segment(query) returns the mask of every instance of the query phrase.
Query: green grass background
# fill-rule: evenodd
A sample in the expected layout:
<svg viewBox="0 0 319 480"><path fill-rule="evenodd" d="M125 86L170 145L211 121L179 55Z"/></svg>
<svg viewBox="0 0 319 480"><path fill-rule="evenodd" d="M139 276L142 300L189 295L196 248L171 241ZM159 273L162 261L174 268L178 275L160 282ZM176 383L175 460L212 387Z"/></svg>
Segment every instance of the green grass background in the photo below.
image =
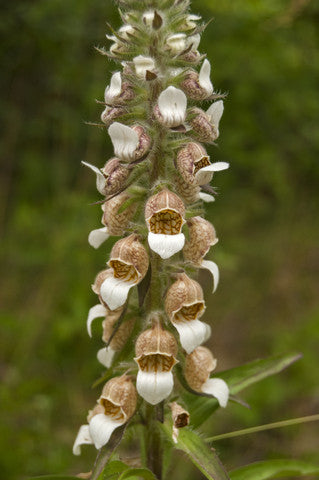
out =
<svg viewBox="0 0 319 480"><path fill-rule="evenodd" d="M81 160L101 165L112 155L107 133L85 125L84 120L97 121L100 111L93 99L100 98L116 66L94 52L93 46L105 44L105 20L119 26L119 19L113 4L107 0L17 0L3 4L0 19L2 69L0 114L2 120L1 161L2 165L0 215L2 234L0 297L1 301L0 398L1 402L0 465L1 479L18 480L37 474L89 471L96 452L86 447L80 460L72 456L71 447L78 428L98 395L90 386L102 371L95 358L100 341L88 339L85 326L87 311L96 301L89 287L97 271L103 267L111 242L96 252L87 245L87 233L99 225L100 209L88 204L97 199L92 176L79 165ZM243 393L243 398L251 404L251 411L232 404L227 410L218 412L205 426L209 435L283 419L317 413L319 409L318 371L319 367L318 247L319 65L318 41L319 4L314 0L193 0L193 12L214 19L202 38L201 49L212 62L212 78L217 89L229 92L217 147L209 150L214 160L229 161L232 168L226 173L217 174L213 182L220 194L215 204L209 207L208 217L215 225L220 241L211 254L221 268L221 282L217 293L211 298L207 288L208 312L206 318L212 325L211 346L222 370L259 357L296 350L304 353L303 359L280 376L266 380ZM318 460L318 425L311 424L220 442L215 445L225 465L230 468L261 459L286 457ZM181 462L173 478L203 478Z"/></svg>

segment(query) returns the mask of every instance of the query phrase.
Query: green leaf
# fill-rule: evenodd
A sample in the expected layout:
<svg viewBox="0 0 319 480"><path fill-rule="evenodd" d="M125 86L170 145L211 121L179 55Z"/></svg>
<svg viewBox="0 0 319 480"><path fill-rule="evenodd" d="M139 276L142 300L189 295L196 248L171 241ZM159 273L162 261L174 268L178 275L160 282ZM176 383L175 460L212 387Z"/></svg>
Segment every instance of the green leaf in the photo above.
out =
<svg viewBox="0 0 319 480"><path fill-rule="evenodd" d="M124 472L120 475L119 480L122 480L134 477L142 478L146 480L157 480L155 475L153 474L151 470L144 468L130 468Z"/></svg>
<svg viewBox="0 0 319 480"><path fill-rule="evenodd" d="M74 476L56 475L43 475L45 476L40 476L29 478L29 480L79 480L79 478Z"/></svg>
<svg viewBox="0 0 319 480"><path fill-rule="evenodd" d="M230 476L231 480L264 480L289 476L294 475L302 476L305 475L319 475L319 466L311 464L310 463L297 460L289 460L275 460L258 462L245 466L241 467L230 472Z"/></svg>
<svg viewBox="0 0 319 480"><path fill-rule="evenodd" d="M118 478L120 474L130 468L128 465L120 461L110 461L105 467L101 476L101 479L106 480L110 479L114 477Z"/></svg>
<svg viewBox="0 0 319 480"><path fill-rule="evenodd" d="M187 427L179 429L178 441L174 447L184 452L199 470L210 480L229 480L229 477L214 450L208 447L204 440L195 432ZM168 439L172 442L172 427L166 424L161 424L162 429Z"/></svg>
<svg viewBox="0 0 319 480"><path fill-rule="evenodd" d="M222 372L218 372L217 377L225 380L229 386L231 394L235 394L247 387L267 377L278 373L285 369L300 358L301 354L294 353L289 355L279 355L271 357L267 359L256 360L247 364L228 370ZM192 394L184 391L182 397L185 402L190 413L192 425L196 428L203 424L218 407L217 399L198 396Z"/></svg>

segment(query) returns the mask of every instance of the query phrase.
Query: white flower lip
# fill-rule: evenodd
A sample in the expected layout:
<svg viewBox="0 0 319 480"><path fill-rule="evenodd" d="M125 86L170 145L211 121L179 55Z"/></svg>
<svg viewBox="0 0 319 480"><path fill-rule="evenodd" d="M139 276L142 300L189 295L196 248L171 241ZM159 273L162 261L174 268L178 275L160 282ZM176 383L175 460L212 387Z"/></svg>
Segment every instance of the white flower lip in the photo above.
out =
<svg viewBox="0 0 319 480"><path fill-rule="evenodd" d="M96 415L90 420L89 425L89 432L95 446L98 449L102 448L106 444L107 444L114 430L125 423L126 419L121 421L113 419L111 416L102 413Z"/></svg>
<svg viewBox="0 0 319 480"><path fill-rule="evenodd" d="M112 277L114 276L108 276L104 281L101 286L100 290L100 294L104 302L108 305L109 309L113 311L120 307L124 305L127 299L129 291L137 282L128 282L124 280L117 278Z"/></svg>
<svg viewBox="0 0 319 480"><path fill-rule="evenodd" d="M206 184L210 182L213 176L214 172L221 171L225 170L229 168L229 164L226 162L216 162L209 165L198 170L195 175L196 182L200 185Z"/></svg>
<svg viewBox="0 0 319 480"><path fill-rule="evenodd" d="M109 346L108 347L104 347L97 352L97 358L99 362L107 368L110 368L111 364L112 364L113 358L116 352Z"/></svg>
<svg viewBox="0 0 319 480"><path fill-rule="evenodd" d="M223 409L227 406L229 395L229 389L226 383L223 379L217 378L210 378L202 385L201 389L203 393L205 393L209 394L213 396L218 400L219 404Z"/></svg>
<svg viewBox="0 0 319 480"><path fill-rule="evenodd" d="M175 235L157 234L149 232L148 237L148 242L151 249L156 253L163 259L168 259L183 248L185 243L185 237L183 233L180 233Z"/></svg>
<svg viewBox="0 0 319 480"><path fill-rule="evenodd" d="M189 354L197 347L203 343L209 338L211 331L210 326L199 320L195 319L196 320L184 321L172 321L174 326L177 330L179 334L181 344L185 351Z"/></svg>
<svg viewBox="0 0 319 480"><path fill-rule="evenodd" d="M122 83L121 74L120 72L117 72L113 74L111 78L110 85L106 87L104 94L105 103L107 103L111 101L116 97L120 95L122 87Z"/></svg>
<svg viewBox="0 0 319 480"><path fill-rule="evenodd" d="M100 247L109 237L111 235L109 235L107 227L101 227L103 228L96 229L91 231L88 237L88 242L92 247L96 249Z"/></svg>
<svg viewBox="0 0 319 480"><path fill-rule="evenodd" d="M213 294L216 290L219 282L219 269L216 263L212 261L208 260L202 260L200 267L206 269L211 273L212 277L213 276L214 283Z"/></svg>
<svg viewBox="0 0 319 480"><path fill-rule="evenodd" d="M88 313L87 322L87 330L90 337L92 337L92 329L91 331L92 322L97 318L104 317L107 315L107 311L105 307L101 304L94 305L96 306L91 307Z"/></svg>
<svg viewBox="0 0 319 480"><path fill-rule="evenodd" d="M81 162L81 163L91 169L96 175L96 187L100 194L104 195L105 182L105 178L103 174L100 169L89 163L82 161Z"/></svg>
<svg viewBox="0 0 319 480"><path fill-rule="evenodd" d="M147 71L151 71L155 70L155 62L153 58L140 55L133 59L133 61L135 68L136 75L140 77L141 78L145 79L146 73Z"/></svg>
<svg viewBox="0 0 319 480"><path fill-rule="evenodd" d="M169 35L171 36L167 37L166 42L172 52L177 54L182 52L186 49L187 45L187 37L185 33L176 33L178 34Z"/></svg>
<svg viewBox="0 0 319 480"><path fill-rule="evenodd" d="M211 105L206 112L206 116L207 114L210 119L211 123L216 127L217 131L218 131L219 124L224 110L224 105L223 100L218 100Z"/></svg>
<svg viewBox="0 0 319 480"><path fill-rule="evenodd" d="M136 387L139 394L141 396L149 403L153 405L157 404L169 396L173 388L174 383L172 371L164 372L148 372L139 370L138 375L137 373Z"/></svg>
<svg viewBox="0 0 319 480"><path fill-rule="evenodd" d="M204 192L200 192L199 194L199 198L204 202L206 203L210 203L215 202L215 197L212 195L208 194Z"/></svg>
<svg viewBox="0 0 319 480"><path fill-rule="evenodd" d="M126 161L129 161L133 159L135 150L137 149L139 143L139 139L137 133L131 128L125 125L118 122L114 122L108 129L114 149L115 156Z"/></svg>
<svg viewBox="0 0 319 480"><path fill-rule="evenodd" d="M93 444L93 441L90 434L89 429L89 425L82 425L79 430L73 446L73 454L77 456L81 455L81 445L88 444Z"/></svg>
<svg viewBox="0 0 319 480"><path fill-rule="evenodd" d="M158 106L161 114L163 118L163 122L169 127L176 127L180 125L184 122L186 117L187 99L186 95L183 91L172 86L168 86L159 96L158 101Z"/></svg>
<svg viewBox="0 0 319 480"><path fill-rule="evenodd" d="M214 90L213 85L210 79L211 67L210 62L206 59L205 59L200 70L199 77L199 85L206 91L207 95L212 95L212 94Z"/></svg>
<svg viewBox="0 0 319 480"><path fill-rule="evenodd" d="M155 14L154 10L152 10L144 12L142 17L144 24L150 27L152 26L155 15Z"/></svg>
<svg viewBox="0 0 319 480"><path fill-rule="evenodd" d="M193 45L192 46L192 50L197 51L197 50L199 46L200 42L201 39L200 34L196 34L189 37L188 36L187 42L187 46Z"/></svg>

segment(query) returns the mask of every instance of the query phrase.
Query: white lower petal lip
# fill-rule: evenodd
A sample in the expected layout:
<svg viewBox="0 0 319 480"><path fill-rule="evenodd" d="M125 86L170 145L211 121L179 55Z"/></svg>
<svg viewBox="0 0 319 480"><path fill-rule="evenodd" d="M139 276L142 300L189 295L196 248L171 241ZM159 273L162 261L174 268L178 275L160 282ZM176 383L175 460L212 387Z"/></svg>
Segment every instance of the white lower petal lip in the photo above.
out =
<svg viewBox="0 0 319 480"><path fill-rule="evenodd" d="M206 324L197 319L196 320L186 321L172 322L179 334L181 344L184 349L189 354L197 347L203 343L207 340L210 334L210 327Z"/></svg>
<svg viewBox="0 0 319 480"><path fill-rule="evenodd" d="M225 162L215 162L212 164L202 168L201 171L206 172L214 172L221 171L225 170L229 168L229 163Z"/></svg>
<svg viewBox="0 0 319 480"><path fill-rule="evenodd" d="M166 89L159 95L158 102L158 106L163 118L164 122L170 127L175 127L180 125L184 122L186 114L187 102L187 97L183 91L172 86L171 86Z"/></svg>
<svg viewBox="0 0 319 480"><path fill-rule="evenodd" d="M121 73L117 72L113 74L111 78L110 85L106 87L104 96L105 100L106 103L119 95L120 95L122 86Z"/></svg>
<svg viewBox="0 0 319 480"><path fill-rule="evenodd" d="M109 276L102 284L100 290L100 294L103 300L112 311L124 305L127 299L129 291L135 284L135 283L126 282L120 279L114 278L113 276Z"/></svg>
<svg viewBox="0 0 319 480"><path fill-rule="evenodd" d="M99 449L103 447L103 446L107 444L114 430L125 423L125 421L119 421L113 420L111 416L108 416L102 413L96 415L90 420L89 425L89 432L96 448Z"/></svg>
<svg viewBox="0 0 319 480"><path fill-rule="evenodd" d="M207 269L212 274L214 281L214 283L213 294L216 290L219 282L219 269L216 263L212 261L206 260L202 260L201 264L201 268Z"/></svg>
<svg viewBox="0 0 319 480"><path fill-rule="evenodd" d="M200 192L199 194L199 198L206 203L211 203L215 201L215 200L214 196L203 192Z"/></svg>
<svg viewBox="0 0 319 480"><path fill-rule="evenodd" d="M91 169L96 175L96 187L100 194L104 195L105 182L105 178L102 173L98 168L93 165L83 161L81 163Z"/></svg>
<svg viewBox="0 0 319 480"><path fill-rule="evenodd" d="M110 347L105 347L101 349L97 352L97 358L99 362L107 368L110 368L111 365L115 354L116 352L109 346Z"/></svg>
<svg viewBox="0 0 319 480"><path fill-rule="evenodd" d="M137 375L136 387L139 394L141 396L149 403L153 405L157 404L169 396L173 388L174 383L172 371L166 372L144 372L140 370Z"/></svg>
<svg viewBox="0 0 319 480"><path fill-rule="evenodd" d="M148 242L151 249L159 255L163 259L168 259L179 251L184 247L185 241L185 237L183 233L178 234L174 235L156 234L149 231L148 238Z"/></svg>
<svg viewBox="0 0 319 480"><path fill-rule="evenodd" d="M213 92L213 86L210 79L211 67L210 62L206 59L205 59L199 73L199 85L206 91L207 95L211 95Z"/></svg>
<svg viewBox="0 0 319 480"><path fill-rule="evenodd" d="M90 337L92 337L92 331L91 329L92 323L96 318L105 317L107 313L107 312L106 308L102 305L100 304L94 305L96 306L91 307L88 313L87 324L87 330Z"/></svg>
<svg viewBox="0 0 319 480"><path fill-rule="evenodd" d="M90 232L88 239L89 244L96 249L100 247L109 237L108 231L107 227L101 227L103 228L96 229Z"/></svg>
<svg viewBox="0 0 319 480"><path fill-rule="evenodd" d="M93 441L90 434L89 429L89 425L82 425L80 428L74 443L73 448L73 454L79 456L81 453L81 445L88 444L93 444Z"/></svg>
<svg viewBox="0 0 319 480"><path fill-rule="evenodd" d="M229 389L226 383L223 379L217 378L210 378L203 384L201 389L203 393L206 393L211 395L215 397L218 401L221 407L225 408L227 404L229 396Z"/></svg>
<svg viewBox="0 0 319 480"><path fill-rule="evenodd" d="M125 125L118 122L113 122L113 124L109 127L108 132L111 138L112 144L113 142L114 152L116 156L124 160L132 160L134 153L137 148L139 143L139 139L137 133L131 128Z"/></svg>
<svg viewBox="0 0 319 480"><path fill-rule="evenodd" d="M215 102L210 106L206 112L206 114L210 117L211 121L211 122L218 130L219 123L224 111L224 105L222 100L218 100L220 101Z"/></svg>

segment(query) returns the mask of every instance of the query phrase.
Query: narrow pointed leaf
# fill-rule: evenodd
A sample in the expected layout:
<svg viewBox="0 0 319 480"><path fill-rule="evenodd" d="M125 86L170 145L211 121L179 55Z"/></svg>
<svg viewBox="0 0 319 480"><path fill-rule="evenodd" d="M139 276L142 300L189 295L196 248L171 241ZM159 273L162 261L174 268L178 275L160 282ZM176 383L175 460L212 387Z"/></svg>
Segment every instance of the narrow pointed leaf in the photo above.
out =
<svg viewBox="0 0 319 480"><path fill-rule="evenodd" d="M230 472L230 476L231 480L264 480L285 477L311 475L319 475L319 465L315 465L310 463L297 460L285 459L287 460L274 460L257 462L246 466L241 467Z"/></svg>
<svg viewBox="0 0 319 480"><path fill-rule="evenodd" d="M293 353L288 355L278 355L265 359L257 360L235 368L218 373L218 378L224 379L230 388L230 393L234 395L247 387L272 375L279 373L300 358L300 354ZM199 396L195 396L185 391L182 396L191 415L192 421L192 425L196 428L203 424L218 407L217 401L213 398L208 398Z"/></svg>
<svg viewBox="0 0 319 480"><path fill-rule="evenodd" d="M175 447L176 448L184 452L199 470L210 480L229 480L229 477L227 473L214 450L208 447L203 438L186 426L185 428L179 429L179 433ZM162 424L161 426L167 438L172 442L172 428L166 424Z"/></svg>

